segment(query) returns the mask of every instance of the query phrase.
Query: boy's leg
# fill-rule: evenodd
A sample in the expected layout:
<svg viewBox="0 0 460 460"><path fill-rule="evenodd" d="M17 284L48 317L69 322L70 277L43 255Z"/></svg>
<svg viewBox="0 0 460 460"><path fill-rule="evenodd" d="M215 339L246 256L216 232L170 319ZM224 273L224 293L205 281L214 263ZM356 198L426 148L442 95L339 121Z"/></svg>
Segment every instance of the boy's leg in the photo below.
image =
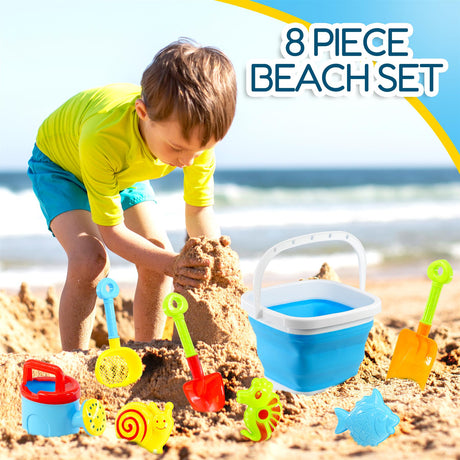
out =
<svg viewBox="0 0 460 460"><path fill-rule="evenodd" d="M166 318L162 309L162 302L164 298L172 289L172 279L152 269L137 266L138 278L133 307L134 312L135 340L148 342L154 339L162 339ZM162 248L172 251L172 247L162 223L162 217L154 201L145 201L124 210L125 226Z"/></svg>
<svg viewBox="0 0 460 460"><path fill-rule="evenodd" d="M92 221L90 213L84 210L73 210L59 215L52 220L51 227L54 234L66 252L68 259L68 268L66 281L61 296L59 312L59 320L62 348L66 351L77 349L88 349L94 318L96 296L96 284L107 275L109 267L108 258L97 227Z"/></svg>

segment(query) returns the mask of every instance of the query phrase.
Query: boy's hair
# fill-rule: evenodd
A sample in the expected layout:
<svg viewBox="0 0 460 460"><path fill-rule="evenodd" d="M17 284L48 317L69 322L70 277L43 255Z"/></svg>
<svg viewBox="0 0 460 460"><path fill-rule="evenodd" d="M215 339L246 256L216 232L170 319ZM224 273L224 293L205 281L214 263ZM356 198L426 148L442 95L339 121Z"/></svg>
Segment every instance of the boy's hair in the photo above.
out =
<svg viewBox="0 0 460 460"><path fill-rule="evenodd" d="M191 130L199 126L202 137L202 146L206 145L212 137L219 142L226 134L234 118L236 103L236 78L234 69L229 59L220 51L214 48L197 46L188 40L181 39L167 46L157 53L153 61L144 72L141 80L142 92L142 97L147 109L148 116L153 121L163 121L173 114L177 116L185 139L189 140Z"/></svg>

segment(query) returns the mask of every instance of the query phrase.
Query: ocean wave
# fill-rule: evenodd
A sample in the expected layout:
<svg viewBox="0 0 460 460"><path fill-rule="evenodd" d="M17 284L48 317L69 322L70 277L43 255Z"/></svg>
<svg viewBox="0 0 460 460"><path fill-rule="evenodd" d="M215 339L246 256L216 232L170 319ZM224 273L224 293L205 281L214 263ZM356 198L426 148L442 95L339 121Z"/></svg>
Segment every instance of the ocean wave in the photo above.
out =
<svg viewBox="0 0 460 460"><path fill-rule="evenodd" d="M430 185L401 185L397 186L379 185L368 185L341 187L289 188L278 187L268 188L261 188L231 184L220 184L215 186L215 194L216 204L224 207L260 205L265 206L269 205L300 204L351 204L374 203L409 202L438 201L458 202L460 198L460 183L441 183Z"/></svg>
<svg viewBox="0 0 460 460"><path fill-rule="evenodd" d="M414 185L400 186L362 186L326 189L293 189L281 188L265 189L229 184L216 186L216 200L215 211L220 225L228 231L232 229L256 227L261 228L306 225L337 225L355 223L377 223L388 224L411 221L422 222L460 220L460 184L448 183L425 186ZM0 187L0 212L3 218L0 228L0 236L19 235L42 235L47 233L46 223L41 213L38 202L31 189L16 192ZM159 205L165 217L165 226L168 231L177 231L185 229L184 216L184 204L181 191L176 190L159 194Z"/></svg>
<svg viewBox="0 0 460 460"><path fill-rule="evenodd" d="M31 189L24 190L19 192L14 192L5 188L0 188L0 215L2 215L2 221L0 225L0 236L15 235L25 235L44 234L48 232L46 222L41 212L38 200Z"/></svg>
<svg viewBox="0 0 460 460"><path fill-rule="evenodd" d="M382 185L354 184L357 172L346 186L346 178L337 174L336 181L325 187L320 176L314 185L302 187L302 173L295 184L282 184L286 177L279 178L272 174L273 186L268 186L264 175L254 181L260 186L252 186L253 177L248 177L246 182L236 183L231 176L227 182L217 182L215 188L215 213L223 232L231 236L232 246L240 255L243 275L250 282L257 262L264 252L274 244L288 238L315 231L338 230L349 231L359 238L366 249L369 268L398 267L408 264L427 265L431 261L442 257L460 265L460 245L458 237L460 233L460 184L450 177L443 182L437 176L435 182L393 184L398 178L387 177ZM0 185L0 288L4 287L16 289L23 280L38 286L64 283L66 271L66 254L48 231L38 201L25 179L23 186ZM352 251L341 252L347 248L333 246L300 248L275 258L267 269L267 277L283 279L295 276L308 277L316 273L325 260L335 269L356 269L356 257ZM162 189L158 187L159 207L164 216L164 224L174 248L179 251L184 242L185 226L183 194L180 181ZM111 254L112 276L121 283L134 283L137 275L134 266Z"/></svg>
<svg viewBox="0 0 460 460"><path fill-rule="evenodd" d="M441 204L434 202L402 204L394 203L390 206L359 206L347 207L331 206L326 209L315 207L295 207L280 209L274 208L262 209L256 208L237 211L217 212L219 222L224 228L279 227L321 225L338 225L362 223L375 223L388 224L412 221L422 222L441 221L460 219L460 208L450 204Z"/></svg>
<svg viewBox="0 0 460 460"><path fill-rule="evenodd" d="M283 188L265 189L229 184L216 186L215 194L216 198L215 210L220 226L228 230L256 227L260 228L314 225L337 225L355 223L377 223L388 224L412 221L420 222L443 221L460 219L460 184L434 184L426 187L416 185L391 187L385 186L363 186L327 189L289 189ZM171 231L177 231L184 228L184 205L181 192L162 193L159 197L159 203L165 217L167 229Z"/></svg>

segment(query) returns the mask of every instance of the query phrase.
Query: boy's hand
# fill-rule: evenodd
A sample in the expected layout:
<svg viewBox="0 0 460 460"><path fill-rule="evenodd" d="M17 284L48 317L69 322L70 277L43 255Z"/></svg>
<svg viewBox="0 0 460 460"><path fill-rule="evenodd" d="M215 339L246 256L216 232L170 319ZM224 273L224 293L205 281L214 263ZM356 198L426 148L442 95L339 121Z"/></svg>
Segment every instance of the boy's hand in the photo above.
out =
<svg viewBox="0 0 460 460"><path fill-rule="evenodd" d="M183 289L199 287L202 282L210 278L210 269L211 261L206 259L198 260L191 257L185 257L182 255L178 255L175 260L173 271L174 284L176 288Z"/></svg>

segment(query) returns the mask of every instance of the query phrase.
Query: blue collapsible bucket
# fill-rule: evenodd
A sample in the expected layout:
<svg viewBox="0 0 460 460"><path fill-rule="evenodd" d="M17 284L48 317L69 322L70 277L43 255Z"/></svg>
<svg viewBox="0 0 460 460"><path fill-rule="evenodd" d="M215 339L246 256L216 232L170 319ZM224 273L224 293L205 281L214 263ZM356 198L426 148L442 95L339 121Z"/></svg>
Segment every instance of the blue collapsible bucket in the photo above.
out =
<svg viewBox="0 0 460 460"><path fill-rule="evenodd" d="M273 382L275 389L299 393L313 394L343 382L357 373L364 356L364 347L375 316L381 309L380 299L364 291L365 287L366 265L364 248L358 239L347 232L334 231L304 235L284 241L270 248L262 257L255 270L253 290L242 295L242 306L248 313L250 322L256 335L258 355L264 368L265 377ZM270 260L283 251L296 247L328 241L343 241L351 245L358 256L360 285L359 289L337 282L328 280L307 280L261 289L263 274Z"/></svg>

